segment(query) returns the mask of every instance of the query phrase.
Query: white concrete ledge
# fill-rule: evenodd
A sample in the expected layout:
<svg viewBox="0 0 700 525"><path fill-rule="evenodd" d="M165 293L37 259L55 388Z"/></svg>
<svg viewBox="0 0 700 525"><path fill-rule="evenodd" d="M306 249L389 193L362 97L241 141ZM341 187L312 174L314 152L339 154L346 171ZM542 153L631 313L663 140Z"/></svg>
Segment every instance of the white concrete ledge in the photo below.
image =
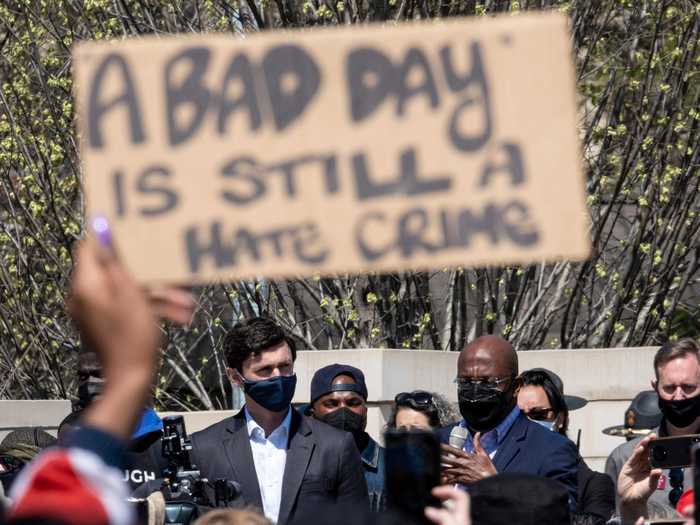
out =
<svg viewBox="0 0 700 525"><path fill-rule="evenodd" d="M456 402L456 389L453 381L457 373L456 368L458 353L426 350L367 350L299 351L295 368L298 376L298 384L294 402L308 402L311 378L316 370L328 364L337 363L351 364L363 370L366 376L370 402L392 402L396 393L420 388L441 393ZM520 371L538 367L544 367L552 370L562 378L567 393L581 396L591 400L628 400L641 390L648 389L653 375L652 364L656 346L617 349L539 350L518 352Z"/></svg>

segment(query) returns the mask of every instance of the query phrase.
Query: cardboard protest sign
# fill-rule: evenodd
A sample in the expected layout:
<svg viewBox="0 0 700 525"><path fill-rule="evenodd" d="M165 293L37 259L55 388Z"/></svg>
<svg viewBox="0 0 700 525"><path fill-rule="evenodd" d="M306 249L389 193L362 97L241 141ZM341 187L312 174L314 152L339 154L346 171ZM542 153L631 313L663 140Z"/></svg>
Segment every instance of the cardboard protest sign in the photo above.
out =
<svg viewBox="0 0 700 525"><path fill-rule="evenodd" d="M502 18L405 25L393 28L371 27L268 33L241 38L209 35L78 44L74 51L75 84L88 212L105 214L112 224L119 251L138 279L150 282L193 282L261 276L267 277L531 262L555 258L582 259L588 254L587 219L576 129L575 87L566 17L555 13Z"/></svg>

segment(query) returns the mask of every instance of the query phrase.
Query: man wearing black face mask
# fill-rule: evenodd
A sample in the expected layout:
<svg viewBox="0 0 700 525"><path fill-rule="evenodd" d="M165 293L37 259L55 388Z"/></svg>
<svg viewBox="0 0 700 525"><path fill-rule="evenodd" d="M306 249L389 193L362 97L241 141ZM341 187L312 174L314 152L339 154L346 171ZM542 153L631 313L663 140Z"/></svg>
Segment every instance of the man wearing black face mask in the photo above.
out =
<svg viewBox="0 0 700 525"><path fill-rule="evenodd" d="M273 523L286 524L298 515L328 504L368 505L367 488L363 475L359 453L351 435L302 415L290 406L296 385L294 370L296 351L294 342L269 318L257 317L241 322L228 332L224 341L228 379L242 387L245 393L245 407L236 415L192 435L192 460L199 467L202 477L212 480L223 478L240 483L242 496L234 502L234 506L253 506L259 508Z"/></svg>
<svg viewBox="0 0 700 525"><path fill-rule="evenodd" d="M84 409L103 393L104 387L104 380L102 377L102 367L95 352L91 350L83 343L78 359L77 377L78 381L78 399L72 401L72 410L76 411Z"/></svg>
<svg viewBox="0 0 700 525"><path fill-rule="evenodd" d="M460 354L456 379L460 412L464 419L456 425L466 428L468 435L462 450L449 446L449 437L456 424L439 430L442 443L443 482L466 486L485 477L508 472L527 474L550 478L562 483L568 491L570 508L575 510L577 498L577 475L578 455L574 444L561 435L551 432L527 418L517 407L518 369L517 355L510 343L499 337L490 335L480 337L465 347Z"/></svg>
<svg viewBox="0 0 700 525"><path fill-rule="evenodd" d="M651 432L658 437L677 436L700 433L700 347L693 339L683 339L675 342L668 342L660 347L654 358L655 379L651 381L652 388L657 392L659 407L663 416L660 426ZM658 481L649 482L651 468L648 461L648 455L642 455L644 465L639 465L645 472L643 484L646 490L645 498L663 506L674 508L683 492L692 487L693 480L692 468L682 469L666 469L661 472ZM618 488L618 507L625 498L621 485L635 488L629 481L629 476L620 477L621 472L629 473L630 469L622 469L642 440L643 436L616 447L606 461L606 473L612 477Z"/></svg>
<svg viewBox="0 0 700 525"><path fill-rule="evenodd" d="M366 402L368 394L363 372L355 367L339 364L332 364L318 370L314 375L311 382L311 403L307 413L313 417L336 428L351 433L362 458L365 478L368 486L371 510L383 510L384 476L384 449L365 432L367 421L367 411Z"/></svg>

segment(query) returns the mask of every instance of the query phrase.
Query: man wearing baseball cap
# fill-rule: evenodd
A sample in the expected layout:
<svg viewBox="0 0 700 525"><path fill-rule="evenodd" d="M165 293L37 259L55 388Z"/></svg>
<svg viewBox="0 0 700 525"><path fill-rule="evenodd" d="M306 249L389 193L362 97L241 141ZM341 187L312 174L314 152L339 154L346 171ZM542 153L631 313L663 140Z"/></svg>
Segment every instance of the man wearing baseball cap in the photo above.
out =
<svg viewBox="0 0 700 525"><path fill-rule="evenodd" d="M383 509L384 477L384 449L365 432L367 421L367 408L366 404L368 393L363 372L356 367L342 364L332 364L318 370L314 375L311 382L310 404L306 414L335 428L351 433L361 454L365 478L368 487L371 510L379 510Z"/></svg>

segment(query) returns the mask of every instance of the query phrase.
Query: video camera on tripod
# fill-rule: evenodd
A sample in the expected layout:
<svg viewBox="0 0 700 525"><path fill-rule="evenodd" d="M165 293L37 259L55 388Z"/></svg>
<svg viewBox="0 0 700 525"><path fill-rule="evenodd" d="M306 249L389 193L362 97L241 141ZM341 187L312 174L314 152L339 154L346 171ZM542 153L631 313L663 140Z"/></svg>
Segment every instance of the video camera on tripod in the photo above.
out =
<svg viewBox="0 0 700 525"><path fill-rule="evenodd" d="M166 518L165 523L176 525L187 525L193 522L203 513L203 509L217 507L225 507L240 495L240 487L237 483L223 479L217 479L212 482L202 477L196 465L192 463L190 455L192 445L185 428L184 418L180 416L163 417L162 455L167 459L169 464L163 473L163 483L161 489L166 502ZM213 489L213 503L210 493L207 489Z"/></svg>

